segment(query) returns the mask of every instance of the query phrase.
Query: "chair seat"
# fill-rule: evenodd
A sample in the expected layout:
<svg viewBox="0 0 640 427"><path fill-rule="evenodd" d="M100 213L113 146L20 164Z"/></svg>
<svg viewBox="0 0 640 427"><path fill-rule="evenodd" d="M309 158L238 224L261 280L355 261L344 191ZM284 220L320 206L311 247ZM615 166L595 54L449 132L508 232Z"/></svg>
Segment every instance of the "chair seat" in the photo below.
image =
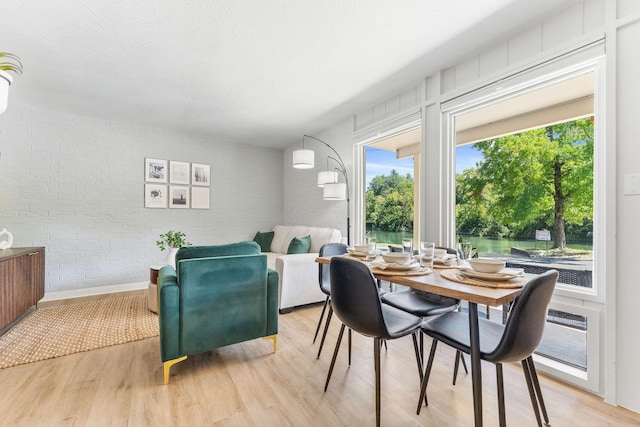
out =
<svg viewBox="0 0 640 427"><path fill-rule="evenodd" d="M418 292L410 289L397 292L386 293L381 296L381 300L386 304L405 311L420 317L427 317L439 315L456 309L459 304L459 300L454 299L434 294L423 292Z"/></svg>
<svg viewBox="0 0 640 427"><path fill-rule="evenodd" d="M470 353L470 344L469 321L468 314L459 312L448 312L434 319L424 322L421 328L424 333L459 350ZM495 350L502 337L504 330L504 326L496 322L480 318L479 323L480 337L481 335L480 346L481 357L488 360L487 356Z"/></svg>
<svg viewBox="0 0 640 427"><path fill-rule="evenodd" d="M397 308L381 304L382 313L389 336L381 338L391 339L398 338L413 333L423 323L422 319Z"/></svg>

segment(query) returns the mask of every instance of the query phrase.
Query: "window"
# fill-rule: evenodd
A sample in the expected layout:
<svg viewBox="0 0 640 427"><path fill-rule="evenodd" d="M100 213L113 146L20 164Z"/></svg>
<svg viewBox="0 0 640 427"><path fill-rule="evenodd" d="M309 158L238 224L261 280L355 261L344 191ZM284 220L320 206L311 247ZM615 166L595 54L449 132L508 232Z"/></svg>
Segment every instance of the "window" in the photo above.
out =
<svg viewBox="0 0 640 427"><path fill-rule="evenodd" d="M497 254L511 260L513 265L534 273L550 268L559 269L561 276L554 295L544 339L535 357L541 370L590 390L598 391L601 359L600 313L604 311L604 281L606 276L605 241L609 238L604 234L607 200L605 185L607 158L600 117L604 123L604 95L597 92L604 79L604 59L597 55L599 47L594 47L556 60L450 100L442 105L441 112L444 125L441 170L445 177L441 191L443 195L451 194L451 200L442 208L439 220L448 234L449 241L470 240L481 254ZM576 259L544 259L544 255L559 252L553 246L559 229L554 227L554 210L557 206L545 202L542 194L534 191L525 194L522 187L533 180L530 172L522 173L530 165L522 163L521 171L506 162L526 162L527 156L510 156L503 152L504 170L494 164L493 173L507 175L488 177L474 172L477 163L497 160L485 158L493 143L484 141L499 141L516 145L520 137L523 152L529 151L530 163L539 163L540 150L531 150L533 135L549 144L569 135L576 124L587 129L592 137L589 149L582 150L588 160L580 166L588 179L581 184L589 189L566 207L564 224L568 247L575 250ZM484 192L484 206L480 201L479 186L472 180L483 180L495 190L499 179L518 188L511 193ZM550 213L523 218L519 203L528 204L537 209L542 201ZM567 143L574 148L584 148L587 140L583 135ZM512 206L502 203L502 212L492 206L490 212L477 211L509 200L510 196ZM472 210L465 199L475 198L479 204ZM579 165L571 164L574 175ZM460 176L465 170L469 171L461 181Z"/></svg>
<svg viewBox="0 0 640 427"><path fill-rule="evenodd" d="M356 219L364 231L362 235L368 234L376 239L379 245L399 245L405 236L417 240L418 191L417 186L419 175L420 144L421 134L420 127L414 125L411 129L394 132L392 135L374 139L361 144L361 167L364 179L361 186L363 205L362 216Z"/></svg>
<svg viewBox="0 0 640 427"><path fill-rule="evenodd" d="M544 126L456 147L456 231L460 240L471 242L478 255L503 258L510 267L524 268L525 272L538 273L553 268L560 272L559 282L569 286L592 288L593 254L594 118L590 115L584 118L548 124Z"/></svg>

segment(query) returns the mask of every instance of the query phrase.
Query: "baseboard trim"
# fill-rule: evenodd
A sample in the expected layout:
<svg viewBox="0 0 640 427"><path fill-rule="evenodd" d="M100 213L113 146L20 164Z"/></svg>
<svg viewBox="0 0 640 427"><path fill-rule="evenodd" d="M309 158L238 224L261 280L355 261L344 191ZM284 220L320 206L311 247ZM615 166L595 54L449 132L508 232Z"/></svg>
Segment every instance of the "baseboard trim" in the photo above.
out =
<svg viewBox="0 0 640 427"><path fill-rule="evenodd" d="M138 282L134 283L79 289L68 291L48 292L37 304L37 308L42 308L104 299L116 297L135 295L146 293L148 288L149 282Z"/></svg>

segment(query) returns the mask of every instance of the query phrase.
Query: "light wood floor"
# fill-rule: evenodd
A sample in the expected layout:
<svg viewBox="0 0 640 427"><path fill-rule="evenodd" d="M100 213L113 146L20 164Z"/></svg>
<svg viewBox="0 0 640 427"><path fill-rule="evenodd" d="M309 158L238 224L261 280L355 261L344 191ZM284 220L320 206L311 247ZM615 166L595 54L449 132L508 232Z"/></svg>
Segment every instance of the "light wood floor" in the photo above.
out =
<svg viewBox="0 0 640 427"><path fill-rule="evenodd" d="M347 367L345 342L327 393L322 392L339 326L335 318L328 342L320 359L316 361L317 346L310 343L321 308L316 306L297 310L281 317L277 353L273 354L271 341L256 340L193 356L173 367L169 386L162 385L162 365L160 360L158 338L154 338L46 361L0 370L0 426L281 426L369 426L375 423L373 356L372 340L355 334L352 367ZM415 415L419 386L411 339L403 338L389 343L382 355L382 426L472 426L471 377L462 373L456 386L451 385L453 352L442 344L438 351L428 392L430 405ZM605 404L597 397L541 375L541 383L553 426L640 426L640 415ZM536 425L519 364L504 367L508 425L520 427ZM485 426L497 426L494 367L483 363Z"/></svg>

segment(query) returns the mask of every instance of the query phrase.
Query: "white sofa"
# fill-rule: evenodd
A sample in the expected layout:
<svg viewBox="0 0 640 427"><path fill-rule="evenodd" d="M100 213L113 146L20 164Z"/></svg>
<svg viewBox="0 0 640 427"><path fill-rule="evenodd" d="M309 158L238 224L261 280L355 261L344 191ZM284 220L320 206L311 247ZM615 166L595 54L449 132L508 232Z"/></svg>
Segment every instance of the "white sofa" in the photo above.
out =
<svg viewBox="0 0 640 427"><path fill-rule="evenodd" d="M339 230L328 228L300 226L290 226L278 225L273 228L274 236L270 248L272 252L267 252L268 266L279 273L279 309L283 312L287 312L297 306L324 301L327 296L320 291L318 279L318 265L315 261L323 244L341 241L341 234ZM302 238L308 235L311 237L311 245L309 253L301 254L287 254L287 250L291 241L294 237Z"/></svg>

